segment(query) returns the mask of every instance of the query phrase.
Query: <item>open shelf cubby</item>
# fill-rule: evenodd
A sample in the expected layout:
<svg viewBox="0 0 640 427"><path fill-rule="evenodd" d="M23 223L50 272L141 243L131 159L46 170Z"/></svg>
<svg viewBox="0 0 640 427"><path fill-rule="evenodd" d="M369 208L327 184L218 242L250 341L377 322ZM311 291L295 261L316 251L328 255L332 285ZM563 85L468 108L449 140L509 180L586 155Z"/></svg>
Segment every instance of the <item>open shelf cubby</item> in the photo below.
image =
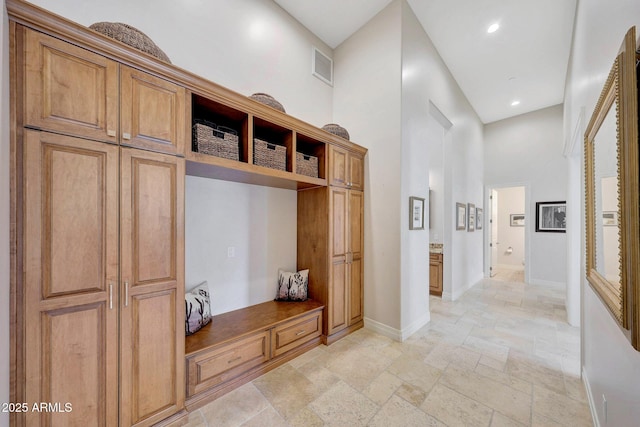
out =
<svg viewBox="0 0 640 427"><path fill-rule="evenodd" d="M291 173L293 170L293 161L292 161L294 149L293 134L292 130L254 116L253 118L254 156L253 160L255 165L260 165L257 161L257 148L255 144L255 139L260 140L269 144L268 150L274 150L276 146L285 147L286 149L284 170Z"/></svg>
<svg viewBox="0 0 640 427"><path fill-rule="evenodd" d="M198 123L205 123L208 125L215 125L218 131L221 136L233 129L237 134L239 147L239 156L238 161L245 163L250 163L249 159L248 138L249 115L244 112L207 98L194 94L192 96L192 126ZM192 140L192 152L198 152L197 143Z"/></svg>
<svg viewBox="0 0 640 427"><path fill-rule="evenodd" d="M317 158L318 173L317 178L326 179L326 144L319 140L297 132L296 137L296 151L302 154L306 160L309 155Z"/></svg>

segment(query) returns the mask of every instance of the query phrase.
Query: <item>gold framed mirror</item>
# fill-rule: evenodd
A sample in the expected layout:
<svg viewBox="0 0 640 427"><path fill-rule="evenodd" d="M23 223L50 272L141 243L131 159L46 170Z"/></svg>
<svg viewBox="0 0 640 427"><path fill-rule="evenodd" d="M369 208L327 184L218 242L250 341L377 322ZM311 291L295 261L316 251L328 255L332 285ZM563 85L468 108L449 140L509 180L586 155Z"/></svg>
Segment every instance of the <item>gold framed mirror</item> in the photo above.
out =
<svg viewBox="0 0 640 427"><path fill-rule="evenodd" d="M636 65L636 45L635 26L627 32L619 53L612 67L585 133L586 233L586 271L588 281L631 340L634 348L640 349L640 292L638 280L640 253L640 221L638 155L638 99Z"/></svg>

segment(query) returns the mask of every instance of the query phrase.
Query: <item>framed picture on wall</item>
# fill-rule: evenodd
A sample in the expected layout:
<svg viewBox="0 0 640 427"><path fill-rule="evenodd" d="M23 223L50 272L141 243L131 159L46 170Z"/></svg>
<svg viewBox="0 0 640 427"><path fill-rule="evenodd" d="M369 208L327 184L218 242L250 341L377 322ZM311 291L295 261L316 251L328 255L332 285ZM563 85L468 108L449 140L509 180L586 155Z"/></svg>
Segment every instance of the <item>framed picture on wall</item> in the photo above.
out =
<svg viewBox="0 0 640 427"><path fill-rule="evenodd" d="M467 231L472 232L475 230L476 215L475 209L475 205L471 203L468 203L468 226Z"/></svg>
<svg viewBox="0 0 640 427"><path fill-rule="evenodd" d="M510 217L510 226L513 227L518 227L525 226L525 215L523 214L511 214Z"/></svg>
<svg viewBox="0 0 640 427"><path fill-rule="evenodd" d="M476 230L482 230L483 226L483 209L481 208L476 208Z"/></svg>
<svg viewBox="0 0 640 427"><path fill-rule="evenodd" d="M566 201L559 201L555 202L536 202L536 232L559 232L566 233Z"/></svg>
<svg viewBox="0 0 640 427"><path fill-rule="evenodd" d="M465 230L466 228L466 205L462 203L456 203L456 230Z"/></svg>
<svg viewBox="0 0 640 427"><path fill-rule="evenodd" d="M410 199L410 213L409 230L424 230L424 219L425 199L411 196Z"/></svg>
<svg viewBox="0 0 640 427"><path fill-rule="evenodd" d="M603 227L604 226L618 226L618 213L615 211L603 211L602 216Z"/></svg>

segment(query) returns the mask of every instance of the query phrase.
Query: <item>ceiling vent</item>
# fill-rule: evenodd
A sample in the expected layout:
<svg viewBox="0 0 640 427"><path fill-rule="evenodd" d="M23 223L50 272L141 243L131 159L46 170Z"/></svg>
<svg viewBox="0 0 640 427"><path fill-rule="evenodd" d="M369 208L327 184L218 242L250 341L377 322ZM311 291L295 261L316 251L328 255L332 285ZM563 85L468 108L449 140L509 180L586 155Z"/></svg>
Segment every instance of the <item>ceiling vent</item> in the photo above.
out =
<svg viewBox="0 0 640 427"><path fill-rule="evenodd" d="M315 47L312 47L312 74L331 86L333 85L333 63L332 59L327 56Z"/></svg>

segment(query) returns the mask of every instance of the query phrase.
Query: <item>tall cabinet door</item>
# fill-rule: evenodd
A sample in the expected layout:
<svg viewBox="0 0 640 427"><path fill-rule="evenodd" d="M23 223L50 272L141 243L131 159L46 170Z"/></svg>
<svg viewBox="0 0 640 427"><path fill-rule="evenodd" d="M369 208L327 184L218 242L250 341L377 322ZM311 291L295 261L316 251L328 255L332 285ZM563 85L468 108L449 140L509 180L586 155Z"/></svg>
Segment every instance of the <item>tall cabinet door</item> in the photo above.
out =
<svg viewBox="0 0 640 427"><path fill-rule="evenodd" d="M349 325L356 323L363 319L363 263L364 209L364 196L363 192L359 191L350 190L348 194L349 198L349 209L348 214L349 228L348 239L349 245L348 266L349 288Z"/></svg>
<svg viewBox="0 0 640 427"><path fill-rule="evenodd" d="M330 335L348 326L348 271L347 267L348 237L348 190L331 187L329 191L330 229L330 282L328 292L328 328L327 335Z"/></svg>
<svg viewBox="0 0 640 427"><path fill-rule="evenodd" d="M116 142L118 99L118 64L104 57L65 42L32 30L24 29L18 34L24 38L25 72L24 121L26 126L105 141Z"/></svg>
<svg viewBox="0 0 640 427"><path fill-rule="evenodd" d="M133 149L123 148L121 152L121 263L120 292L121 326L120 330L121 348L121 425L150 425L180 410L184 403L184 319L184 289L184 160L170 156Z"/></svg>
<svg viewBox="0 0 640 427"><path fill-rule="evenodd" d="M27 412L25 425L107 426L117 425L118 403L117 360L117 333L118 216L118 146L42 132L25 130L23 150L24 158L24 257L23 334L22 351L24 355L24 402L54 402L71 403L70 412Z"/></svg>

